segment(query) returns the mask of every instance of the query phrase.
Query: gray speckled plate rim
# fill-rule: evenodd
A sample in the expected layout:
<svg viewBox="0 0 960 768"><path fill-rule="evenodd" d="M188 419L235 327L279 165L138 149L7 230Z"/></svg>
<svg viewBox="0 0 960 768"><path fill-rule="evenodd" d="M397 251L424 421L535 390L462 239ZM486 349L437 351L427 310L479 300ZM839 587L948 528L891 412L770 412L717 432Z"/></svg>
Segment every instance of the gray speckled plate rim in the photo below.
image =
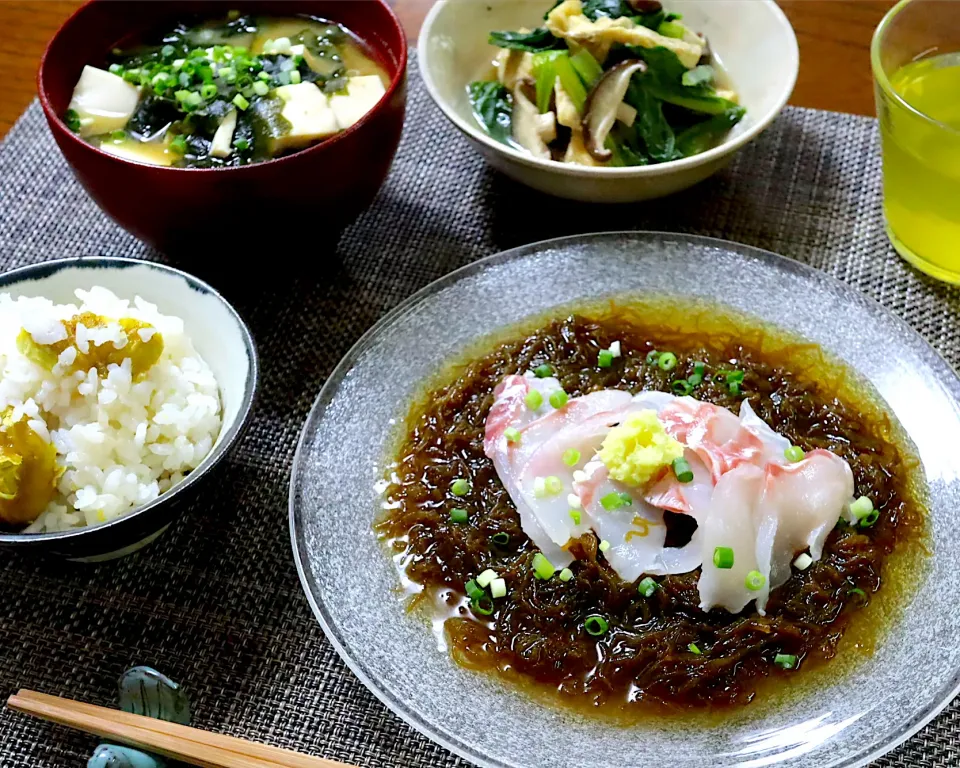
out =
<svg viewBox="0 0 960 768"><path fill-rule="evenodd" d="M295 564L305 596L326 637L351 671L388 709L425 736L456 754L484 768L512 768L511 765L481 754L439 726L425 722L381 681L376 680L349 651L311 589L307 570L305 545L296 518L296 482L302 469L303 453L310 425L325 411L343 380L379 333L415 307L425 298L486 268L522 258L544 249L562 247L565 242L580 242L591 239L648 237L733 251L745 258L764 262L777 269L829 283L872 312L880 314L907 335L914 338L931 358L931 366L943 368L949 379L940 382L955 400L960 402L960 378L953 368L927 340L905 321L877 301L822 271L767 250L718 238L658 231L624 230L575 235L539 241L487 256L457 269L428 284L390 310L365 332L343 357L322 387L306 419L300 434L292 467L288 499L291 542ZM951 679L927 700L920 714L900 731L865 747L860 754L822 768L862 768L912 737L945 709L960 692L960 667Z"/></svg>

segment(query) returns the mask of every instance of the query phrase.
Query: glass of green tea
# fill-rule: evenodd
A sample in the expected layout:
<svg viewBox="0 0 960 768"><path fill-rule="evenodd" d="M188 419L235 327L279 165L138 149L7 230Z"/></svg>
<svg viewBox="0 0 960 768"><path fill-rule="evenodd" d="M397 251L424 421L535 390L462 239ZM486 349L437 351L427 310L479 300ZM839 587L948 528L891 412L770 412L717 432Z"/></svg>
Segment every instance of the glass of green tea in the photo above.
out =
<svg viewBox="0 0 960 768"><path fill-rule="evenodd" d="M912 265L941 280L960 284L960 3L949 0L902 0L884 17L873 38L871 53L883 157L884 210L888 235L896 250Z"/></svg>

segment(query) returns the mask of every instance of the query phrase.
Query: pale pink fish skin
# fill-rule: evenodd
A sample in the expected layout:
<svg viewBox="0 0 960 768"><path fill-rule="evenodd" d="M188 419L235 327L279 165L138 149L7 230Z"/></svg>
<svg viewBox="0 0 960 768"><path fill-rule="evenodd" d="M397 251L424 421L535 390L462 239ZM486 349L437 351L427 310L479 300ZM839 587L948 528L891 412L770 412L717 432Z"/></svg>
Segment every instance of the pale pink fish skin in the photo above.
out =
<svg viewBox="0 0 960 768"><path fill-rule="evenodd" d="M703 526L704 563L699 586L702 609L721 607L733 613L740 611L752 600L756 600L757 610L763 616L770 591L790 579L792 563L798 553L809 548L811 557L818 561L827 537L853 496L854 484L851 468L842 458L826 450L818 449L807 454L802 461L790 464L768 463L763 470L745 463L722 477L713 494L713 508ZM734 569L716 569L709 554L718 546L731 547L735 554ZM751 591L745 587L746 574L757 569L766 579L761 590Z"/></svg>
<svg viewBox="0 0 960 768"><path fill-rule="evenodd" d="M785 465L771 464L767 467L761 514L777 517L778 521L771 560L770 586L775 588L788 580L791 573L791 564L797 553L808 548L814 561L820 559L826 538L834 527L841 512L854 496L854 480L850 465L836 454L822 449L808 452L802 461Z"/></svg>
<svg viewBox="0 0 960 768"><path fill-rule="evenodd" d="M754 569L764 573L757 550L766 547L766 542L758 543L759 516L756 511L764 489L765 471L751 464L744 464L721 476L714 491L711 511L700 527L703 558L701 575L698 584L701 609L706 611L720 606L733 614L741 611L750 601L758 598L758 593L748 590L745 585L746 575ZM734 563L731 569L716 568L712 559L716 547L730 547L734 552Z"/></svg>
<svg viewBox="0 0 960 768"><path fill-rule="evenodd" d="M757 463L762 460L764 449L763 441L753 432L743 428L739 419L727 409L712 404L699 402L689 397L682 397L675 400L661 411L660 417L668 434L698 455L710 471L715 483L724 474L745 463Z"/></svg>
<svg viewBox="0 0 960 768"><path fill-rule="evenodd" d="M526 501L535 511L541 525L557 545L564 546L569 540L585 533L590 527L587 515L581 515L580 525L575 524L569 513L571 506L567 500L568 494L576 491L572 473L592 458L612 425L622 418L622 409L600 411L580 420L568 417L565 424L549 439L540 441L539 446L522 469L519 485ZM595 407L616 407L616 401L609 398L599 399L596 394L570 401L561 411L572 409L581 416L586 412L586 404ZM564 486L560 494L536 498L533 488L537 477L558 477ZM581 455L580 461L573 468L564 463L563 456L568 449L577 449ZM630 394L623 392L626 404L631 401ZM554 419L561 414L557 413L548 418ZM579 403L592 399L591 403Z"/></svg>
<svg viewBox="0 0 960 768"><path fill-rule="evenodd" d="M501 481L517 508L523 530L555 566L562 567L572 562L573 558L567 551L556 545L542 527L533 511L525 501L518 482L522 467L538 446L538 430L530 431L528 427L542 420L542 415L556 413L548 403L549 394L561 388L558 381L551 377L540 379L530 376L506 376L494 391L496 399L487 417L484 440L485 453L493 462ZM532 388L543 394L544 404L535 412L526 407L525 397ZM511 426L521 431L521 439L516 443L510 443L503 433ZM548 433L540 430L540 437L549 437Z"/></svg>

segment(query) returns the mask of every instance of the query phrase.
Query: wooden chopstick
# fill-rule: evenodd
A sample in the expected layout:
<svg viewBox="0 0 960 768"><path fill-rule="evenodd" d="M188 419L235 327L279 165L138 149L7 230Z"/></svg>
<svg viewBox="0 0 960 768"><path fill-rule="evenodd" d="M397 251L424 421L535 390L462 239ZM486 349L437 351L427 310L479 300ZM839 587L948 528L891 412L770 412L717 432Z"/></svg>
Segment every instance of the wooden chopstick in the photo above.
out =
<svg viewBox="0 0 960 768"><path fill-rule="evenodd" d="M8 699L7 706L11 709L77 729L203 768L354 768L339 762L305 755L288 750L124 712L26 690L22 690Z"/></svg>

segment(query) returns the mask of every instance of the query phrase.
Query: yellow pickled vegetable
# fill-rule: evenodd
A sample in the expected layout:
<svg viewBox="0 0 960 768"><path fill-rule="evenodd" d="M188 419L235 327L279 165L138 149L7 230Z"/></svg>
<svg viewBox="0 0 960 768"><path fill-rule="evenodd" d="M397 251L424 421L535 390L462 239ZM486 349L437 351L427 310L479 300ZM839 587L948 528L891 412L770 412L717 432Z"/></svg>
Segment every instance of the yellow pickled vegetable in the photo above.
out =
<svg viewBox="0 0 960 768"><path fill-rule="evenodd" d="M127 344L119 349L111 342L97 346L90 342L86 353L77 349L76 359L69 365L64 367L66 371L86 371L93 367L102 375L106 375L109 364L121 365L125 358L130 358L133 377L140 376L156 363L163 351L163 336L151 325L132 318L122 318L117 321L127 337ZM51 344L40 344L23 328L18 336L17 343L19 351L34 362L49 370L58 362L59 355L70 346L76 346L76 330L79 323L89 329L104 327L114 321L89 312L85 312L63 322L67 332L67 338ZM152 331L145 342L140 335L139 330Z"/></svg>
<svg viewBox="0 0 960 768"><path fill-rule="evenodd" d="M683 456L684 449L680 443L667 434L655 411L643 410L626 417L622 423L611 429L605 439L599 452L599 458L608 467L610 478L631 486L642 486L656 477L676 459Z"/></svg>
<svg viewBox="0 0 960 768"><path fill-rule="evenodd" d="M44 510L55 496L57 482L61 472L56 463L56 447L51 443L46 441L29 426L25 417L14 423L11 407L7 408L0 417L0 520L13 525L26 525L33 522Z"/></svg>

